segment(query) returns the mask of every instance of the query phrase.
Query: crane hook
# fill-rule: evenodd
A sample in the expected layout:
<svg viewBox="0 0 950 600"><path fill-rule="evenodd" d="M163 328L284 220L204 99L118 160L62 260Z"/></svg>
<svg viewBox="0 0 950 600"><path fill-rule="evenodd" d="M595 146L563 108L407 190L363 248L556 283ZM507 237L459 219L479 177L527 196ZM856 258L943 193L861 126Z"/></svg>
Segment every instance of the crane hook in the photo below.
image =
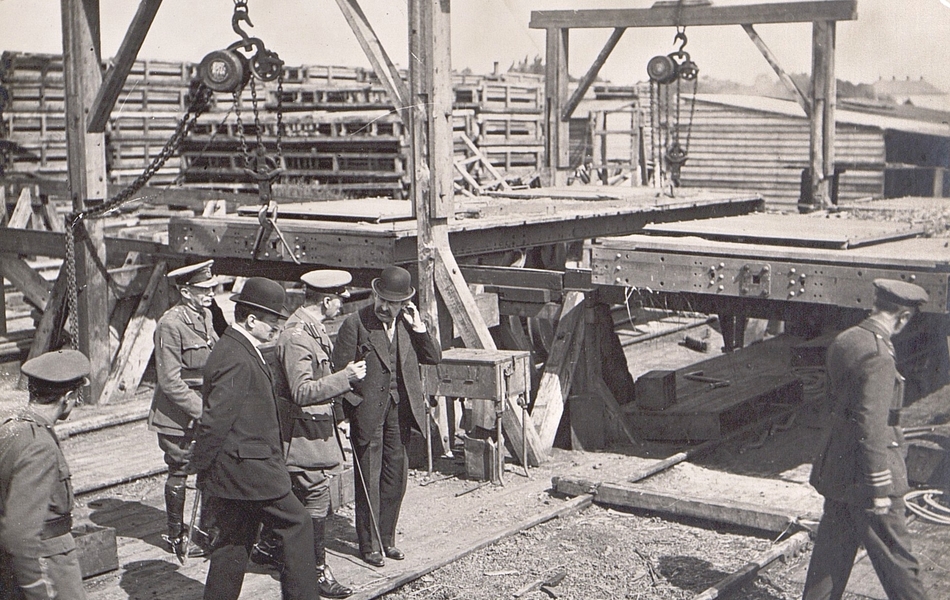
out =
<svg viewBox="0 0 950 600"><path fill-rule="evenodd" d="M681 44L676 53L683 53L684 49L688 42L687 37L685 33L685 27L681 30L678 29L675 35L674 39L673 44L680 42Z"/></svg>
<svg viewBox="0 0 950 600"><path fill-rule="evenodd" d="M242 39L248 46L251 36L241 27L240 22L242 21L246 22L250 27L255 27L254 26L249 17L246 1L236 0L232 20L232 28L234 32L241 36Z"/></svg>

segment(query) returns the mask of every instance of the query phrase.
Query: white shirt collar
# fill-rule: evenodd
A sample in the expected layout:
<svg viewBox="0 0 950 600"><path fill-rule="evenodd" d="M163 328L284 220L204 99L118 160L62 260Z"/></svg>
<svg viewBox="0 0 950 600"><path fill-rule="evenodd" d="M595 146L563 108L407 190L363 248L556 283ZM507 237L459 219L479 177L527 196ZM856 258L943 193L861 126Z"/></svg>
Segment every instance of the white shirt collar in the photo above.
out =
<svg viewBox="0 0 950 600"><path fill-rule="evenodd" d="M260 358L262 363L265 362L259 348L262 344L262 342L253 336L239 323L234 323L234 329L240 333L248 339L251 343Z"/></svg>

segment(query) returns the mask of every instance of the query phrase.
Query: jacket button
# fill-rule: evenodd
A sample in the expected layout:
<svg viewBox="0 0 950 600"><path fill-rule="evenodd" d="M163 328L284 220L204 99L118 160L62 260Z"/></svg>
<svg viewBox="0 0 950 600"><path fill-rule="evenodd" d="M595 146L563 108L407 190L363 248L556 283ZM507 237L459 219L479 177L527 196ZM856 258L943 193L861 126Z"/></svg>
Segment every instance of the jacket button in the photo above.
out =
<svg viewBox="0 0 950 600"><path fill-rule="evenodd" d="M385 391L385 386L380 386L379 391Z"/></svg>

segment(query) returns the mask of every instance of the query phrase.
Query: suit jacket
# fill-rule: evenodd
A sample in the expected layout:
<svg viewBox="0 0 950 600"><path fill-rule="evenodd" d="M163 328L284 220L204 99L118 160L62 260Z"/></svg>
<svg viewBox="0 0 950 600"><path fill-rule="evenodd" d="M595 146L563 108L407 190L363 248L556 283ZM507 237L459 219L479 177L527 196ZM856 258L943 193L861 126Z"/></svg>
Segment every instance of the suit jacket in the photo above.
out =
<svg viewBox="0 0 950 600"><path fill-rule="evenodd" d="M370 443L369 437L383 419L390 391L390 369L389 365L390 341L382 323L375 314L373 305L369 305L347 317L338 333L332 357L335 370L342 369L348 362L362 358L366 360L367 372L365 379L353 384L353 391L345 396L348 415L359 423L355 443L362 445ZM395 335L398 351L399 386L400 402L409 401L417 425L421 431L426 421L424 392L421 380L419 364L436 364L441 361L441 349L430 328L424 333L414 332L401 315L397 320Z"/></svg>
<svg viewBox="0 0 950 600"><path fill-rule="evenodd" d="M162 434L182 436L190 429L201 415L202 399L199 393L202 382L202 370L218 337L212 326L212 316L209 310L202 309L201 314L180 302L164 313L158 322L154 337L154 351L157 381L148 418L148 428Z"/></svg>
<svg viewBox="0 0 950 600"><path fill-rule="evenodd" d="M252 343L232 326L226 331L213 350L204 368L203 412L197 428L196 442L191 463L198 476L198 485L207 495L236 500L269 500L279 498L290 492L290 479L284 464L276 404L270 371L262 361Z"/></svg>
<svg viewBox="0 0 950 600"><path fill-rule="evenodd" d="M908 490L903 434L894 415L898 415L902 404L902 379L895 367L894 351L887 331L873 319L867 319L862 323L839 334L827 352L826 364L828 400L832 403L832 417L827 441L812 470L811 483L823 496L852 504L869 507L875 497L900 496Z"/></svg>

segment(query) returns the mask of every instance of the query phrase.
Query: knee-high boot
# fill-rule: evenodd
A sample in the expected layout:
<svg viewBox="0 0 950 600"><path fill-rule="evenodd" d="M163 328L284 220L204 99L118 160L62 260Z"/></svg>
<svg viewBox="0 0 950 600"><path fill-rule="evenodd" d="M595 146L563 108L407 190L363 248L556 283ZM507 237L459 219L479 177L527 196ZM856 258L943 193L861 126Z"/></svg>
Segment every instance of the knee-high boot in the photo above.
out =
<svg viewBox="0 0 950 600"><path fill-rule="evenodd" d="M184 531L184 517L186 494L185 477L170 475L166 481L164 489L165 503L167 522L167 533L162 538L168 545L169 551L175 551L175 545Z"/></svg>
<svg viewBox="0 0 950 600"><path fill-rule="evenodd" d="M325 536L326 518L311 518L314 540L314 555L318 573L319 591L321 597L335 599L346 598L352 594L353 590L340 584L334 577L329 567L326 563Z"/></svg>

